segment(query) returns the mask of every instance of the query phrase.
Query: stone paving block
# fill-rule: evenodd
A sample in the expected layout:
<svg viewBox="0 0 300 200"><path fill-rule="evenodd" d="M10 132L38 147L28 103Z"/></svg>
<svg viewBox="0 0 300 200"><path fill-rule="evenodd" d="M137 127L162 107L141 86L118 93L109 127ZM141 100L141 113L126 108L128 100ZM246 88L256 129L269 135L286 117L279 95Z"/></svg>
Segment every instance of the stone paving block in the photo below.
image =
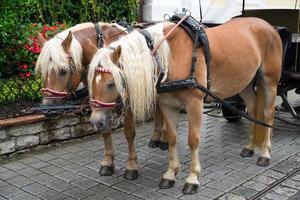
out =
<svg viewBox="0 0 300 200"><path fill-rule="evenodd" d="M277 171L271 170L273 169L268 169L268 170L262 173L262 175L265 175L275 179L283 178L281 177L285 176L285 174Z"/></svg>
<svg viewBox="0 0 300 200"><path fill-rule="evenodd" d="M276 182L276 179L263 175L261 175L261 174L257 176L252 179L254 180L261 183L269 185L270 184L274 182L275 180Z"/></svg>
<svg viewBox="0 0 300 200"><path fill-rule="evenodd" d="M37 154L32 156L38 159L43 161L47 161L52 160L57 158L57 156L47 153L40 153L42 154Z"/></svg>
<svg viewBox="0 0 300 200"><path fill-rule="evenodd" d="M61 192L56 191L51 189L48 190L39 194L38 193L38 197L44 200L60 200L68 198L69 197L65 194Z"/></svg>
<svg viewBox="0 0 300 200"><path fill-rule="evenodd" d="M232 191L231 189L231 193L238 194L236 195L242 196L246 198L249 198L257 193L258 192L252 189L241 186L237 186L239 187L233 189Z"/></svg>
<svg viewBox="0 0 300 200"><path fill-rule="evenodd" d="M85 169L83 170L78 172L79 175L89 178L91 178L91 179L99 177L98 171L91 169Z"/></svg>
<svg viewBox="0 0 300 200"><path fill-rule="evenodd" d="M260 199L264 200L282 200L287 199L287 197L277 194L273 192L267 194Z"/></svg>
<svg viewBox="0 0 300 200"><path fill-rule="evenodd" d="M131 193L134 195L141 198L149 200L153 200L161 197L164 196L163 194L159 193L147 188L139 188L139 189Z"/></svg>
<svg viewBox="0 0 300 200"><path fill-rule="evenodd" d="M71 153L68 152L68 153L61 155L59 157L66 160L69 160L73 158L79 157L77 154Z"/></svg>
<svg viewBox="0 0 300 200"><path fill-rule="evenodd" d="M131 195L129 195L125 193L117 191L115 191L115 192L107 197L107 199L114 200L137 200L142 198L135 197Z"/></svg>
<svg viewBox="0 0 300 200"><path fill-rule="evenodd" d="M19 174L27 177L32 177L42 173L42 172L31 167L27 167L27 168L22 169L18 171L15 171Z"/></svg>
<svg viewBox="0 0 300 200"><path fill-rule="evenodd" d="M8 200L5 198L0 196L0 200Z"/></svg>
<svg viewBox="0 0 300 200"><path fill-rule="evenodd" d="M119 179L112 176L100 176L96 178L93 179L98 182L99 182L108 186L111 186L122 181L122 179Z"/></svg>
<svg viewBox="0 0 300 200"><path fill-rule="evenodd" d="M10 198L8 199L11 200L39 200L41 199L28 193L23 192L18 194L17 195Z"/></svg>
<svg viewBox="0 0 300 200"><path fill-rule="evenodd" d="M242 185L245 187L250 188L254 190L259 191L263 190L267 185L260 183L256 181L250 180L252 181L249 181Z"/></svg>
<svg viewBox="0 0 300 200"><path fill-rule="evenodd" d="M50 164L46 162L42 161L38 162L30 164L28 165L36 169L40 169L47 166L50 166Z"/></svg>
<svg viewBox="0 0 300 200"><path fill-rule="evenodd" d="M41 171L51 175L53 175L66 171L65 169L60 168L53 165L49 165L49 166L42 168L39 170Z"/></svg>
<svg viewBox="0 0 300 200"><path fill-rule="evenodd" d="M66 182L70 182L76 179L82 178L81 177L81 176L75 173L69 171L66 171L62 172L58 174L54 175L55 177L62 180Z"/></svg>
<svg viewBox="0 0 300 200"><path fill-rule="evenodd" d="M84 189L88 189L93 187L99 184L98 182L97 184L97 182L87 178L82 177L80 178L75 180L70 183L74 185L75 185Z"/></svg>
<svg viewBox="0 0 300 200"><path fill-rule="evenodd" d="M22 186L22 190L23 190L32 194L36 195L48 190L49 190L49 188L45 186L38 183L33 183L28 185L27 185L23 187Z"/></svg>
<svg viewBox="0 0 300 200"><path fill-rule="evenodd" d="M0 173L7 171L9 170L1 165L0 166Z"/></svg>
<svg viewBox="0 0 300 200"><path fill-rule="evenodd" d="M63 192L69 196L71 196L73 198L78 199L82 199L87 197L93 195L92 193L86 190L82 189L78 187L74 187L74 188L69 189Z"/></svg>
<svg viewBox="0 0 300 200"><path fill-rule="evenodd" d="M34 180L42 184L46 184L50 182L51 182L58 180L52 176L51 176L47 174L44 173L37 175L31 178Z"/></svg>
<svg viewBox="0 0 300 200"><path fill-rule="evenodd" d="M291 178L294 180L299 181L300 181L300 174L297 175Z"/></svg>
<svg viewBox="0 0 300 200"><path fill-rule="evenodd" d="M96 186L89 189L87 190L93 194L96 194L97 196L104 197L108 196L114 193L116 191L110 187L109 187L105 185L100 184L96 185Z"/></svg>
<svg viewBox="0 0 300 200"><path fill-rule="evenodd" d="M58 167L61 167L71 164L71 162L61 158L56 158L58 159L54 159L47 162Z"/></svg>
<svg viewBox="0 0 300 200"><path fill-rule="evenodd" d="M89 196L83 199L84 200L106 200L108 199L104 197L99 195L91 195L93 196Z"/></svg>
<svg viewBox="0 0 300 200"><path fill-rule="evenodd" d="M30 164L35 163L41 161L39 159L32 157L30 154L25 156L28 156L19 160L18 161L24 164Z"/></svg>
<svg viewBox="0 0 300 200"><path fill-rule="evenodd" d="M34 181L29 178L22 176L17 176L13 178L7 180L7 182L15 186L20 188L21 187L25 186L34 182Z"/></svg>
<svg viewBox="0 0 300 200"><path fill-rule="evenodd" d="M70 159L71 162L76 163L80 165L85 165L89 163L93 162L93 160L80 156L73 158Z"/></svg>
<svg viewBox="0 0 300 200"><path fill-rule="evenodd" d="M292 180L287 180L281 184L284 186L286 186L300 191L300 181Z"/></svg>
<svg viewBox="0 0 300 200"><path fill-rule="evenodd" d="M117 189L118 190L129 194L133 192L138 190L143 189L143 187L136 185L128 181L122 181L118 183L112 186L112 187Z"/></svg>
<svg viewBox="0 0 300 200"><path fill-rule="evenodd" d="M201 195L209 197L213 199L214 199L224 194L224 192L217 190L209 188L205 188L199 192L201 192Z"/></svg>
<svg viewBox="0 0 300 200"><path fill-rule="evenodd" d="M246 198L235 194L229 193L226 194L221 197L217 199L219 200L246 200Z"/></svg>
<svg viewBox="0 0 300 200"><path fill-rule="evenodd" d="M202 195L198 193L198 194L189 195L185 195L179 198L181 200L212 200L214 199L204 196L202 196Z"/></svg>
<svg viewBox="0 0 300 200"><path fill-rule="evenodd" d="M0 180L6 180L17 176L19 175L15 172L10 170L7 170L7 171L0 173Z"/></svg>
<svg viewBox="0 0 300 200"><path fill-rule="evenodd" d="M12 162L8 163L2 165L2 167L4 167L13 171L14 171L26 168L27 166L17 161Z"/></svg>
<svg viewBox="0 0 300 200"><path fill-rule="evenodd" d="M158 188L158 186L159 180L153 181L155 180L153 180L142 176L138 178L140 179L139 182L136 184L142 186L146 188L149 188L153 190L157 190Z"/></svg>
<svg viewBox="0 0 300 200"><path fill-rule="evenodd" d="M2 187L6 185L8 185L8 183L7 182L0 179L0 187Z"/></svg>
<svg viewBox="0 0 300 200"><path fill-rule="evenodd" d="M85 169L87 168L83 166L75 163L72 163L68 165L61 167L69 171L76 173Z"/></svg>
<svg viewBox="0 0 300 200"><path fill-rule="evenodd" d="M294 189L284 186L279 185L272 189L272 191L283 196L289 197L297 193L298 191Z"/></svg>
<svg viewBox="0 0 300 200"><path fill-rule="evenodd" d="M74 187L75 186L71 184L61 180L55 180L57 181L50 182L46 184L47 186L47 187L51 188L60 192L62 192L66 190L70 189Z"/></svg>
<svg viewBox="0 0 300 200"><path fill-rule="evenodd" d="M1 196L8 198L16 195L23 192L23 191L16 187L11 185L7 185L5 186L4 186L0 188L0 192Z"/></svg>
<svg viewBox="0 0 300 200"><path fill-rule="evenodd" d="M84 164L84 168L88 168L98 171L99 170L101 165L99 161L95 162L95 161L92 162L85 165Z"/></svg>
<svg viewBox="0 0 300 200"><path fill-rule="evenodd" d="M56 148L54 149L50 149L48 152L48 153L53 155L58 156L65 154L69 153L68 152L63 150L62 148Z"/></svg>

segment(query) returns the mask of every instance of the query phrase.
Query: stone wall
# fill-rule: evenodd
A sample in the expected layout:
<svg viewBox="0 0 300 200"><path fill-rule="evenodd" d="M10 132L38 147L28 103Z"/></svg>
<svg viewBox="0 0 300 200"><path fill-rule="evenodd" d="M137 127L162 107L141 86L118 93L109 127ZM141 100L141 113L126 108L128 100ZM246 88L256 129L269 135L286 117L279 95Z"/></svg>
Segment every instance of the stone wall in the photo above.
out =
<svg viewBox="0 0 300 200"><path fill-rule="evenodd" d="M0 129L0 155L4 155L9 154L33 147L39 145L44 145L54 141L58 141L94 134L95 132L91 125L89 121L89 116L76 116L72 117L67 117L55 119L48 119L36 122L27 123L23 124L11 125Z"/></svg>

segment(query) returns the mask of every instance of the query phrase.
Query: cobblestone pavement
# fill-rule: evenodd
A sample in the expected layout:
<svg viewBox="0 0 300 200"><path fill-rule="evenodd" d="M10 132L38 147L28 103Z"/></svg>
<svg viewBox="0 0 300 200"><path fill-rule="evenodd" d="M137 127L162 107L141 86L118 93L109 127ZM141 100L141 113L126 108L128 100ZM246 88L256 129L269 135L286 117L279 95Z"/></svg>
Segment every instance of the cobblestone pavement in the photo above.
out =
<svg viewBox="0 0 300 200"><path fill-rule="evenodd" d="M257 153L250 159L240 157L239 154L246 142L249 128L246 120L236 123L229 123L221 118L205 116L202 128L200 157L202 168L200 180L201 185L197 194L184 197L181 190L189 170L190 157L187 142L187 123L185 114L181 114L179 125L179 143L178 147L181 164L181 170L174 188L162 190L158 188L158 181L162 173L167 167L167 152L159 149L152 149L147 146L152 130L152 123L146 123L138 127L136 142L140 172L139 178L134 181L126 181L123 177L127 155L127 144L121 130L113 132L113 138L115 150L115 163L116 167L115 174L110 177L99 177L97 172L99 168L99 162L103 153L103 139L96 135L64 143L57 146L28 152L7 160L0 161L0 200L6 199L19 200L52 199L84 199L88 200L97 199L163 199L167 200L176 199L198 199L202 200L211 199L231 199L240 200L253 197L261 193L258 199L280 200L285 199L300 199L300 172L284 181L281 179L294 170L300 167L300 131L283 131L275 130L273 135L272 156L271 165L267 167L256 167ZM282 123L276 120L276 126L290 128L294 127ZM277 186L268 189L272 184Z"/></svg>

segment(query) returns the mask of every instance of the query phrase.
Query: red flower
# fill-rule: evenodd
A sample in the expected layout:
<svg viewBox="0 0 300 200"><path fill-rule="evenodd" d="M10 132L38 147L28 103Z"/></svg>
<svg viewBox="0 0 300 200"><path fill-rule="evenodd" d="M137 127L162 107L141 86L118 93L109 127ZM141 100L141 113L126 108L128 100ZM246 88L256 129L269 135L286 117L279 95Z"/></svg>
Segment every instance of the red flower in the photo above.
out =
<svg viewBox="0 0 300 200"><path fill-rule="evenodd" d="M19 77L24 78L24 74L20 72L19 73Z"/></svg>
<svg viewBox="0 0 300 200"><path fill-rule="evenodd" d="M18 68L21 70L28 70L28 64L19 64Z"/></svg>
<svg viewBox="0 0 300 200"><path fill-rule="evenodd" d="M25 77L28 78L32 75L31 74L29 71L25 73Z"/></svg>

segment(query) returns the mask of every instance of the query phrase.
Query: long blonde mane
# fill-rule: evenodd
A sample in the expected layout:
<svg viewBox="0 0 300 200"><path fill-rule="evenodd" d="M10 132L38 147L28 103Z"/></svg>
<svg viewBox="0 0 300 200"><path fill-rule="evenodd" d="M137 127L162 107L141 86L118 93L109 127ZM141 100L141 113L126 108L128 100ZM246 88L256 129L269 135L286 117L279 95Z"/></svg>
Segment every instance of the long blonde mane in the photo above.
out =
<svg viewBox="0 0 300 200"><path fill-rule="evenodd" d="M42 77L45 78L48 72L53 69L57 73L61 69L70 70L69 67L70 67L69 62L65 54L66 54L61 44L68 35L70 31L76 31L80 29L80 27L86 27L92 23L85 23L83 24L79 24L75 26L65 30L46 42L45 43L39 56L36 65L35 69L36 73L41 73ZM78 71L82 71L82 55L83 55L81 46L78 40L73 36L72 42L70 48L70 53L72 57L74 64L74 70Z"/></svg>
<svg viewBox="0 0 300 200"><path fill-rule="evenodd" d="M156 96L157 96L155 86L158 71L158 67L146 43L144 36L137 31L133 31L132 33L124 36L117 41L108 46L110 47L99 49L91 62L88 76L90 95L92 95L92 83L95 75L95 71L98 66L102 66L111 70L117 88L124 103L127 95L129 97L129 105L137 121L144 121L152 112L155 106ZM167 41L164 41L160 46L157 51L160 61L163 67L167 68L169 64L170 54L170 50ZM161 23L145 29L151 34L155 44L164 37L163 30L165 24ZM121 55L119 61L119 67L111 61L111 56L112 51L111 48L115 48L121 45ZM124 81L126 86L127 94L125 95Z"/></svg>

